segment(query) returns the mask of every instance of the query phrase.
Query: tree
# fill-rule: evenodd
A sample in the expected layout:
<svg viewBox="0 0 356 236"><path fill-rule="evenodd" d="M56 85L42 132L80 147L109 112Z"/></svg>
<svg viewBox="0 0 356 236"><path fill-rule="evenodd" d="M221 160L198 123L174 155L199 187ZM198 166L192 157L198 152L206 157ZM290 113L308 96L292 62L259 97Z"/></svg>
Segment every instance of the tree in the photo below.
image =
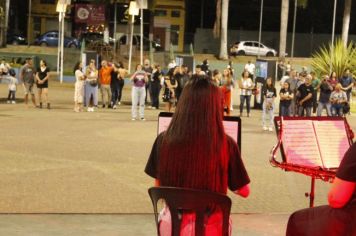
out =
<svg viewBox="0 0 356 236"><path fill-rule="evenodd" d="M7 1L1 1L0 6L0 48L2 47L6 47L6 39L8 23L8 18L9 10L10 0L5 0Z"/></svg>
<svg viewBox="0 0 356 236"><path fill-rule="evenodd" d="M216 18L214 26L214 34L215 38L220 36L220 46L219 59L224 59L224 60L228 59L227 43L228 23L228 18L229 0L217 0L216 14Z"/></svg>
<svg viewBox="0 0 356 236"><path fill-rule="evenodd" d="M280 32L279 54L279 56L284 59L286 52L286 50L287 32L288 24L289 4L289 0L282 0L281 13Z"/></svg>
<svg viewBox="0 0 356 236"><path fill-rule="evenodd" d="M342 40L344 44L345 48L347 46L349 30L350 18L351 11L351 7L352 1L350 0L345 0L344 11L343 19L342 36Z"/></svg>

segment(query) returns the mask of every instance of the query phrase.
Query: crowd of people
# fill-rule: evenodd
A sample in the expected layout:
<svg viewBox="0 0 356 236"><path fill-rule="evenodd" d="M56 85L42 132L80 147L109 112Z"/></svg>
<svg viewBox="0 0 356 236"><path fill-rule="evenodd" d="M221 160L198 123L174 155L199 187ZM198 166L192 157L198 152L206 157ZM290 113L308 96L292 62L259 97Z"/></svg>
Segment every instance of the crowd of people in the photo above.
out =
<svg viewBox="0 0 356 236"><path fill-rule="evenodd" d="M40 60L40 65L38 69L34 67L32 58L26 58L24 65L20 69L17 77L15 70L3 59L1 60L0 67L0 80L7 80L9 93L8 91L7 104L16 104L16 92L20 84L23 89L25 94L24 99L25 104L28 105L29 95L30 95L34 107L42 108L45 106L50 110L50 104L48 94L48 83L50 75L49 73L50 71L45 60ZM35 91L35 84L37 88L37 94L39 103L37 104L36 100Z"/></svg>

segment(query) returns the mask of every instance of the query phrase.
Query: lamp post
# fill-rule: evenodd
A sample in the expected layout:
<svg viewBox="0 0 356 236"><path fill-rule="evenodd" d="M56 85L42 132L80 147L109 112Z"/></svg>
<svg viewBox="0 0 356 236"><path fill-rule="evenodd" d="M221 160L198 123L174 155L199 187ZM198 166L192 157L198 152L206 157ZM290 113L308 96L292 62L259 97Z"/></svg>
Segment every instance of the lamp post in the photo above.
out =
<svg viewBox="0 0 356 236"><path fill-rule="evenodd" d="M334 55L334 45L335 29L336 12L337 2L337 0L334 0L334 5L333 18L332 35L330 53L331 53L330 66L330 75L333 69L333 64L332 66Z"/></svg>
<svg viewBox="0 0 356 236"><path fill-rule="evenodd" d="M292 40L291 53L291 57L293 60L294 54L294 50L295 36L296 20L297 10L297 6L298 0L294 0L295 5L294 6L294 12L293 27Z"/></svg>
<svg viewBox="0 0 356 236"><path fill-rule="evenodd" d="M258 43L259 41L258 50L258 58L260 58L260 50L261 38L262 28L263 14L263 10L264 0L261 0L260 14L260 18L259 33L259 38Z"/></svg>
<svg viewBox="0 0 356 236"><path fill-rule="evenodd" d="M129 7L129 14L131 17L131 30L130 39L130 43L129 48L130 46L129 53L129 58L128 71L130 74L131 70L132 52L133 41L133 37L134 21L135 16L139 14L139 9L137 7L136 1L131 1Z"/></svg>
<svg viewBox="0 0 356 236"><path fill-rule="evenodd" d="M71 4L71 0L58 0L56 10L59 14L59 25L61 25L61 29L59 29L59 33L58 38L59 39L58 46L61 46L57 49L59 50L58 54L57 69L57 71L60 66L59 74L60 72L60 83L63 83L63 69L64 49L64 32L65 14L67 6Z"/></svg>
<svg viewBox="0 0 356 236"><path fill-rule="evenodd" d="M28 43L28 47L30 47L30 30L31 22L30 24L31 16L32 0L29 0L29 4L28 17L28 27L27 31L28 31L27 35L28 33L27 37Z"/></svg>
<svg viewBox="0 0 356 236"><path fill-rule="evenodd" d="M140 10L140 16L141 14L140 21L140 64L143 65L143 9L147 9L147 0L137 0L137 6Z"/></svg>

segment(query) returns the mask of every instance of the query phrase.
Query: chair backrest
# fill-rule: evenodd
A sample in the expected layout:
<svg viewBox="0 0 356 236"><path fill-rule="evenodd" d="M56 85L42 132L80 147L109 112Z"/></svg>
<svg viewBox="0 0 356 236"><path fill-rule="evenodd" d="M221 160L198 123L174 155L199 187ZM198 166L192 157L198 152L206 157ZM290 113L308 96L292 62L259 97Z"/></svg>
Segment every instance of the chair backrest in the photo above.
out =
<svg viewBox="0 0 356 236"><path fill-rule="evenodd" d="M209 191L172 187L151 187L148 191L153 204L156 224L157 228L157 235L160 235L158 221L157 200L163 199L170 210L172 222L172 236L180 236L181 217L178 215L183 211L188 211L195 212L196 216L195 227L195 236L201 236L205 235L204 218L210 206L215 206L222 211L223 219L222 236L228 236L229 232L229 220L231 205L231 201L229 197L223 194Z"/></svg>

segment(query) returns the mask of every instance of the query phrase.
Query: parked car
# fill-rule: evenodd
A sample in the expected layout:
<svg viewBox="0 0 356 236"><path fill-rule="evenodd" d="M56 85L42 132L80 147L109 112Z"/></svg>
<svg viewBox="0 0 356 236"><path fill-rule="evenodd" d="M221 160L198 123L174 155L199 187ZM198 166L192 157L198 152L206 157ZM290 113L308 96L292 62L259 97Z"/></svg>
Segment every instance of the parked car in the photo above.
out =
<svg viewBox="0 0 356 236"><path fill-rule="evenodd" d="M277 51L264 45L263 44L256 41L243 41L239 42L236 42L230 49L230 55L234 56L239 55L251 55L270 56L275 56L277 55Z"/></svg>
<svg viewBox="0 0 356 236"><path fill-rule="evenodd" d="M143 37L143 50L145 51L149 51L150 44L151 42L152 48L156 51L161 51L162 49L162 48L161 44L155 41L152 41L145 37ZM118 43L119 41L119 45L124 45L129 44L129 40L128 42L127 39L129 36L130 35L123 35L119 38ZM140 41L140 35L133 35L133 45L138 47L139 49Z"/></svg>
<svg viewBox="0 0 356 236"><path fill-rule="evenodd" d="M19 34L9 33L8 31L7 36L7 44L18 45L23 45L27 44L26 38L23 35Z"/></svg>
<svg viewBox="0 0 356 236"><path fill-rule="evenodd" d="M95 32L85 32L87 33L82 33L80 36L80 41L81 43L84 39L85 41L85 43L88 44L94 42L100 41L102 42L104 38L104 34L103 33ZM114 44L115 39L111 37L109 37L109 44L112 45Z"/></svg>
<svg viewBox="0 0 356 236"><path fill-rule="evenodd" d="M49 31L36 38L34 43L35 45L44 46L58 46L58 39L59 35L58 31ZM79 40L75 39L77 38L69 37L64 37L64 47L75 48L79 48L80 46Z"/></svg>

